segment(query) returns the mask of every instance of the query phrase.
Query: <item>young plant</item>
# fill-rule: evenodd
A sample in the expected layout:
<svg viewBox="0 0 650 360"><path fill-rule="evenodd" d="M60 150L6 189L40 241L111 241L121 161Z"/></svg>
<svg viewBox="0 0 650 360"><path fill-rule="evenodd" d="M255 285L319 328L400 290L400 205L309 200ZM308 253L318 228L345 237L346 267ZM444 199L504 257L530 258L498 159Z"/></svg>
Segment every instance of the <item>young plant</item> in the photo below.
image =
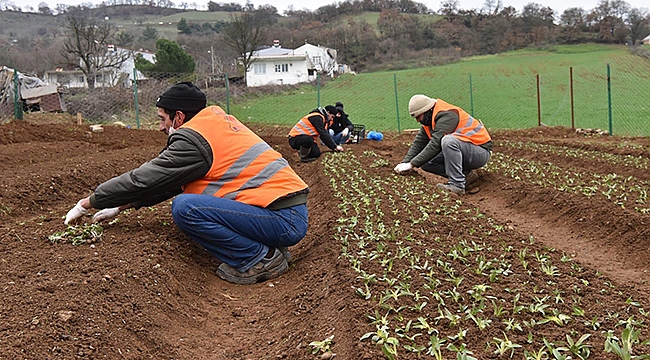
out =
<svg viewBox="0 0 650 360"><path fill-rule="evenodd" d="M322 341L314 341L308 344L312 348L311 351L312 354L325 353L331 353L331 352L330 348L333 343L334 334Z"/></svg>
<svg viewBox="0 0 650 360"><path fill-rule="evenodd" d="M510 350L510 358L512 358L515 348L521 348L522 346L518 344L514 343L508 339L507 335L503 332L504 338L502 339L494 337L493 342L496 346L495 354L501 356L505 354Z"/></svg>
<svg viewBox="0 0 650 360"><path fill-rule="evenodd" d="M576 357L580 359L587 359L590 355L590 346L584 342L592 335L590 334L585 334L580 337L576 342L567 334L566 336L568 348L570 353Z"/></svg>
<svg viewBox="0 0 650 360"><path fill-rule="evenodd" d="M397 357L397 348L399 345L399 341L397 338L389 336L388 326L384 325L385 326L377 326L377 331L373 332L369 332L363 335L360 339L362 341L369 338L378 345L380 346L383 353L389 360L395 360Z"/></svg>
<svg viewBox="0 0 650 360"><path fill-rule="evenodd" d="M650 355L646 354L638 355L633 355L633 346L636 344L649 345L650 341L647 340L642 342L639 340L640 330L634 330L634 327L628 326L623 331L620 339L616 338L613 333L613 330L609 330L606 334L607 338L606 337L604 350L609 353L614 353L620 358L625 360L638 359L650 359Z"/></svg>
<svg viewBox="0 0 650 360"><path fill-rule="evenodd" d="M51 243L56 243L68 241L76 246L86 243L92 244L93 243L100 239L103 234L103 228L97 224L86 224L79 226L68 226L66 230L61 232L56 232L47 237Z"/></svg>

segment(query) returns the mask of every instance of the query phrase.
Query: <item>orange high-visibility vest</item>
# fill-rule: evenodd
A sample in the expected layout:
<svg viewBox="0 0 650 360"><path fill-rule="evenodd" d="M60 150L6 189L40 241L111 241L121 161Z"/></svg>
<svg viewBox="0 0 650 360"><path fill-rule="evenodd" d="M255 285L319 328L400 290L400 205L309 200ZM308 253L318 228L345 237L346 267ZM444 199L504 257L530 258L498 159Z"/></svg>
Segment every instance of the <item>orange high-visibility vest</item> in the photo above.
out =
<svg viewBox="0 0 650 360"><path fill-rule="evenodd" d="M317 112L313 112L301 118L299 122L290 130L289 135L290 137L294 137L300 135L306 135L313 136L316 140L320 136L315 127L311 123L308 118L314 115L320 116L326 129L328 128L325 117L321 114Z"/></svg>
<svg viewBox="0 0 650 360"><path fill-rule="evenodd" d="M491 137L485 127L480 120L474 118L462 109L439 99L436 102L432 116L432 119L435 119L437 114L443 111L454 111L458 113L459 117L459 122L452 135L465 142L470 142L476 145L481 145L491 141ZM425 131L431 140L431 127L427 126L424 126Z"/></svg>
<svg viewBox="0 0 650 360"><path fill-rule="evenodd" d="M213 157L213 163L207 174L202 178L184 185L183 189L185 193L202 194L235 200L246 204L265 207L283 196L306 189L307 185L293 170L285 159L258 136L234 117L225 113L221 107L211 106L201 111L188 122L180 127L195 130L207 140L211 148Z"/></svg>

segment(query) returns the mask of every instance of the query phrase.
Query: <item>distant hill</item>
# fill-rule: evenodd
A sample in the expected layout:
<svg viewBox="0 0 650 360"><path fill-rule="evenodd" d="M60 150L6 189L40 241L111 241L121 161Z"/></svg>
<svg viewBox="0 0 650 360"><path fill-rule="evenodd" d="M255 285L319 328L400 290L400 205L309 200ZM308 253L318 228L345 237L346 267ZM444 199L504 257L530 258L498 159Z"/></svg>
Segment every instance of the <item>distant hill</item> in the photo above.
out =
<svg viewBox="0 0 650 360"><path fill-rule="evenodd" d="M177 25L181 18L185 18L189 22L203 23L207 22L228 21L232 13L226 12L213 12L164 8L142 5L117 5L113 6L101 7L84 11L81 16L106 20L116 25L120 31L139 33L143 27L149 25L155 28L162 37L174 40L178 34ZM34 13L7 11L1 11L0 16L0 39L8 41L14 39L41 37L45 36L56 37L63 35L68 15L80 15L74 12L69 14L55 15L45 15L38 13Z"/></svg>

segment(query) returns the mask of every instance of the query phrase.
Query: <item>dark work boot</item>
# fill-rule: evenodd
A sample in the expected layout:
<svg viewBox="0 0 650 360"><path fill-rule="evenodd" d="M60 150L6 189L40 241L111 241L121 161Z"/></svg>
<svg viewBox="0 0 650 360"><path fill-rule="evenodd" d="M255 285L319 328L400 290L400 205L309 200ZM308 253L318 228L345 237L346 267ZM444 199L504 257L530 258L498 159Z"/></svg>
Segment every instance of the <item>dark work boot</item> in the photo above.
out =
<svg viewBox="0 0 650 360"><path fill-rule="evenodd" d="M465 175L465 187L466 189L470 188L479 180L480 176L474 171L470 171L469 173Z"/></svg>
<svg viewBox="0 0 650 360"><path fill-rule="evenodd" d="M217 275L222 279L235 284L252 284L275 278L286 272L288 269L288 264L282 252L278 249L271 248L266 257L245 272L240 272L233 267L223 262L217 269Z"/></svg>
<svg viewBox="0 0 650 360"><path fill-rule="evenodd" d="M437 187L458 195L465 195L465 189L456 186L450 183L439 183L438 182Z"/></svg>
<svg viewBox="0 0 650 360"><path fill-rule="evenodd" d="M317 159L317 157L310 157L309 155L311 151L311 148L305 147L300 147L299 152L300 157L300 161L305 163L313 161Z"/></svg>
<svg viewBox="0 0 650 360"><path fill-rule="evenodd" d="M281 251L287 262L291 262L292 260L292 255L291 253L288 249L288 247L279 247L277 248Z"/></svg>

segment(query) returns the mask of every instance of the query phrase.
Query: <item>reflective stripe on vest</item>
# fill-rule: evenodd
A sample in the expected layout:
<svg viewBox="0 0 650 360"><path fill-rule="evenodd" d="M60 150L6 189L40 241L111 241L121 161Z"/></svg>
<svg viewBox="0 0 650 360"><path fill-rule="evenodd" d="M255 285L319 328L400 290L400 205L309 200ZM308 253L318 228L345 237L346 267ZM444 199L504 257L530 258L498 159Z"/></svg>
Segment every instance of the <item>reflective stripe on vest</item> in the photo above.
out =
<svg viewBox="0 0 650 360"><path fill-rule="evenodd" d="M307 115L300 119L296 125L289 131L289 136L294 137L300 135L307 135L312 136L315 138L320 137L315 127L311 123L308 118L314 115L320 116L325 126L325 119L322 114L315 112Z"/></svg>
<svg viewBox="0 0 650 360"><path fill-rule="evenodd" d="M211 168L203 178L184 185L184 192L188 193L209 195L238 201L244 203L264 207L281 197L307 188L306 184L291 168L286 160L253 132L242 124L234 117L226 114L220 107L213 106L203 110L189 121L180 127L195 130L208 141L212 150L213 160Z"/></svg>
<svg viewBox="0 0 650 360"><path fill-rule="evenodd" d="M480 120L474 118L460 108L438 99L436 102L432 116L432 119L435 119L438 113L445 111L456 111L459 117L459 122L452 135L456 137L461 141L470 142L476 145L481 145L490 141L491 137ZM425 131L431 140L431 127L427 126L424 126Z"/></svg>

